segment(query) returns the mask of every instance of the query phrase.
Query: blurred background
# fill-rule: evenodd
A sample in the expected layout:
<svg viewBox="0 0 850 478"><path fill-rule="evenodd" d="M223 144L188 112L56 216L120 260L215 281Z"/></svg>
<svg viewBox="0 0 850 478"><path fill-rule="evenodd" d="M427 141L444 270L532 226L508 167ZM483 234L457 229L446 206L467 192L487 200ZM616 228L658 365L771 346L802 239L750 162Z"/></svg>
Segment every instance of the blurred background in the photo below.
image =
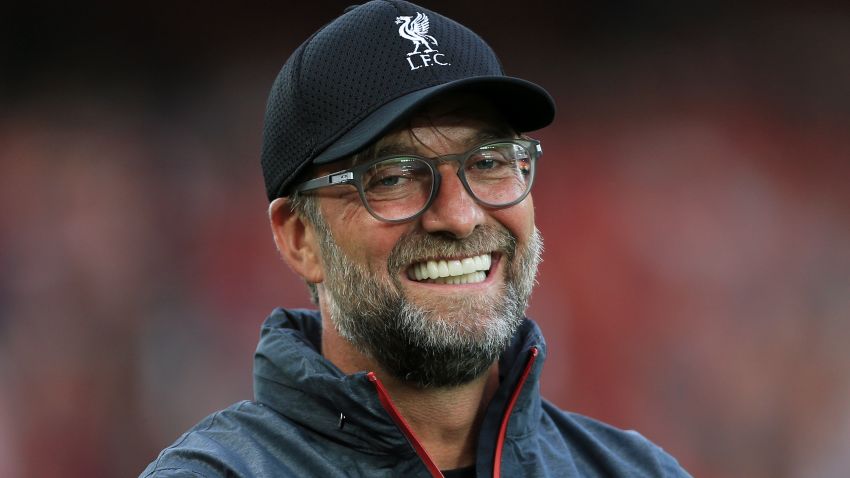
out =
<svg viewBox="0 0 850 478"><path fill-rule="evenodd" d="M593 0L554 2L527 0L517 3L432 1L426 5L475 29L499 52L507 72L543 84L559 102L557 122L536 134L546 149L533 197L547 249L530 311L546 333L550 352L542 382L543 393L559 406L639 431L669 451L697 477L844 477L850 473L850 32L850 8L842 2L739 3ZM0 477L135 477L158 452L206 414L251 396L252 357L261 323L274 306L309 306L306 289L276 256L268 226L259 161L262 119L267 91L285 59L307 36L340 13L349 2L315 0L310 2L81 4L5 5L0 20Z"/></svg>

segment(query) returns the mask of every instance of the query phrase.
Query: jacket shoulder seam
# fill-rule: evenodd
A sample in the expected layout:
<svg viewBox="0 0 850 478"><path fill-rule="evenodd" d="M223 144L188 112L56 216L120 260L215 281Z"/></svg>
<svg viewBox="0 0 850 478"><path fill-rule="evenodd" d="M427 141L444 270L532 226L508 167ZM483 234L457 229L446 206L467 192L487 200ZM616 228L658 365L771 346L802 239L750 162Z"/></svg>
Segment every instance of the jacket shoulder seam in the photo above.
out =
<svg viewBox="0 0 850 478"><path fill-rule="evenodd" d="M182 470L184 469L172 467L159 468L160 463L164 458L167 452L180 446L192 435L200 432L209 430L215 424L216 420L222 412L221 410L214 413L206 427L202 429L195 429L185 433L181 439L177 442L164 449L157 458L157 459L151 472L145 477L150 476L156 471L171 470ZM191 470L186 470L204 478L204 475L195 472Z"/></svg>
<svg viewBox="0 0 850 478"><path fill-rule="evenodd" d="M198 472L184 468L174 467L168 467L164 468L156 469L144 476L149 477L155 473L161 471L174 471L187 472L199 477L203 478L207 478L207 476Z"/></svg>

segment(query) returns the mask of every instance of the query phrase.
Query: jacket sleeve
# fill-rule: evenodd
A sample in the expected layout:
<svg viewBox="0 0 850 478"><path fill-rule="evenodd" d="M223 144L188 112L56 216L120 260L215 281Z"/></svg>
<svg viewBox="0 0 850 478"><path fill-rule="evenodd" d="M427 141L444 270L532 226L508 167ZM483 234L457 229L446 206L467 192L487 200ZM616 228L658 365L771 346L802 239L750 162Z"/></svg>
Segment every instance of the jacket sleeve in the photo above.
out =
<svg viewBox="0 0 850 478"><path fill-rule="evenodd" d="M140 475L140 478L211 478L197 472L185 469L175 468L161 468L153 471L147 472L147 470Z"/></svg>

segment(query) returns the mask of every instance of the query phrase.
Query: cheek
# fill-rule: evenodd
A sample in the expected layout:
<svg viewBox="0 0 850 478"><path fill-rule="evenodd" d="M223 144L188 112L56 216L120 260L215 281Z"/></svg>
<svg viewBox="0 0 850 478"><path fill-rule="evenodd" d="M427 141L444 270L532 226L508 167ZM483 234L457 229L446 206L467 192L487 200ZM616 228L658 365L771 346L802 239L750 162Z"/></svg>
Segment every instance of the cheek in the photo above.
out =
<svg viewBox="0 0 850 478"><path fill-rule="evenodd" d="M321 207L323 215L330 226L336 226L340 224L347 224L356 221L361 212L366 212L360 203L359 197L355 194L339 194L341 195L324 198Z"/></svg>
<svg viewBox="0 0 850 478"><path fill-rule="evenodd" d="M366 267L373 273L380 273L386 270L387 259L399 239L406 229L404 225L394 225L378 221L363 207L359 203L359 198L358 203L353 205L350 201L328 201L323 207L323 212L337 244L347 257Z"/></svg>
<svg viewBox="0 0 850 478"><path fill-rule="evenodd" d="M510 231L522 243L527 242L533 232L535 223L534 220L534 211L533 202L530 195L527 198L517 205L505 209L494 211L493 216L499 223Z"/></svg>

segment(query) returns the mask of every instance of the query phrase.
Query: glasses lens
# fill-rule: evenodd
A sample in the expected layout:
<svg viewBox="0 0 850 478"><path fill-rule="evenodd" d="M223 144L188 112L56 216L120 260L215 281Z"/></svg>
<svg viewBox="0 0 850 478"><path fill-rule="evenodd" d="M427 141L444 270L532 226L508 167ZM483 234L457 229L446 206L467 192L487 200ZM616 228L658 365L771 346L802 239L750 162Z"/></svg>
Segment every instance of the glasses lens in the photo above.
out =
<svg viewBox="0 0 850 478"><path fill-rule="evenodd" d="M528 192L533 176L533 163L531 153L526 146L512 142L486 144L472 153L465 159L464 174L467 182L474 195L482 202L492 206L501 206L514 202Z"/></svg>
<svg viewBox="0 0 850 478"><path fill-rule="evenodd" d="M434 179L431 169L427 163L417 158L395 157L378 162L363 173L362 182L365 201L367 206L376 215L387 220L400 220L409 218L420 212L426 205L433 187Z"/></svg>

